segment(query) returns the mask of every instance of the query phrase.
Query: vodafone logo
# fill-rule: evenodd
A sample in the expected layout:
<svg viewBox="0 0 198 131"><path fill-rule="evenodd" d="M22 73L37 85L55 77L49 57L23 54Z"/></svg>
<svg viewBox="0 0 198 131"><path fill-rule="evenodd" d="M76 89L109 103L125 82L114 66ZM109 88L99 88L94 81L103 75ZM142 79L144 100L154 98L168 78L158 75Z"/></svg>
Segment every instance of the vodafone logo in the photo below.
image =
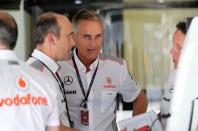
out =
<svg viewBox="0 0 198 131"><path fill-rule="evenodd" d="M44 95L38 94L39 95L32 94L28 92L29 88L29 83L27 79L23 76L20 76L16 78L16 85L18 92L21 91L23 91L22 93L20 92L21 93L16 93L15 95L6 96L2 98L1 96L0 99L0 110L1 108L1 107L5 107L18 106L23 106L27 105L28 106L32 105L39 106L46 106L48 105L48 101L47 97L43 96ZM28 93L24 93L24 90L26 92Z"/></svg>
<svg viewBox="0 0 198 131"><path fill-rule="evenodd" d="M29 83L25 77L21 76L20 76L16 79L16 83L18 90L23 91L27 91L29 87Z"/></svg>
<svg viewBox="0 0 198 131"><path fill-rule="evenodd" d="M21 96L18 94L15 95L17 96L2 98L0 100L0 107L9 106L7 107L11 106L15 106L30 105L34 105L47 106L48 102L47 98L43 96L34 96L29 93L28 94Z"/></svg>

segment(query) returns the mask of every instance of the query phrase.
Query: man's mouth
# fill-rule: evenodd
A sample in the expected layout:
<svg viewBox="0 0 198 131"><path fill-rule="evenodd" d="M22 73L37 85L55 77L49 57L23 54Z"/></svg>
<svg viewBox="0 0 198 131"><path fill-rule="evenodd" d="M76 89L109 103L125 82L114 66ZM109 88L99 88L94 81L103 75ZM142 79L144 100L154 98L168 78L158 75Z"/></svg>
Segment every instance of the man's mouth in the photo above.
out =
<svg viewBox="0 0 198 131"><path fill-rule="evenodd" d="M97 49L93 49L89 48L91 49L87 49L87 51L91 52L96 50Z"/></svg>

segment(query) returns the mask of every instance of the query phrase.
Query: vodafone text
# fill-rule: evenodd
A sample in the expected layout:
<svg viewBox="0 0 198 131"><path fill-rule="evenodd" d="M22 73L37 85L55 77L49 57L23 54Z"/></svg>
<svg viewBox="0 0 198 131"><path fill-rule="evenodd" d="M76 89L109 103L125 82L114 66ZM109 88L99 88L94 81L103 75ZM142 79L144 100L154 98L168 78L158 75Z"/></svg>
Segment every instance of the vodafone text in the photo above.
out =
<svg viewBox="0 0 198 131"><path fill-rule="evenodd" d="M27 95L19 96L21 95L17 94L13 97L0 98L0 107L7 106L14 106L29 105L39 105L46 106L48 103L47 98L43 96L33 96L29 93L25 94Z"/></svg>

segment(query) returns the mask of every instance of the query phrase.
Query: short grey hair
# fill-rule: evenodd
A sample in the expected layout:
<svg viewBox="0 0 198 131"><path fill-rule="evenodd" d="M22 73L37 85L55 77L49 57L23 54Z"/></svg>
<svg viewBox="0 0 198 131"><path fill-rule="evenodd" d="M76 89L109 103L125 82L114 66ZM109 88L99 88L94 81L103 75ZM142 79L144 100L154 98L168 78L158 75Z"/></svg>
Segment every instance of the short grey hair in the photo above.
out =
<svg viewBox="0 0 198 131"><path fill-rule="evenodd" d="M102 19L95 11L86 9L82 9L80 10L76 13L72 19L73 31L76 32L77 32L78 25L81 20L94 20L99 21L102 25L103 23Z"/></svg>

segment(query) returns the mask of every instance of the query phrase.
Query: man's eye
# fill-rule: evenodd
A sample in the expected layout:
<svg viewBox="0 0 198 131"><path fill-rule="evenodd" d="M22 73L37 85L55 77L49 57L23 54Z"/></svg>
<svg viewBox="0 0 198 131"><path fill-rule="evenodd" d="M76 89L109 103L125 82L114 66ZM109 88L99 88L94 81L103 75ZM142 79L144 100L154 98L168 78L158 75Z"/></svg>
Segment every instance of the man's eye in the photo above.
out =
<svg viewBox="0 0 198 131"><path fill-rule="evenodd" d="M91 37L87 35L85 35L84 38L89 40Z"/></svg>
<svg viewBox="0 0 198 131"><path fill-rule="evenodd" d="M96 38L97 39L103 39L103 35L99 34L101 35L97 35Z"/></svg>

